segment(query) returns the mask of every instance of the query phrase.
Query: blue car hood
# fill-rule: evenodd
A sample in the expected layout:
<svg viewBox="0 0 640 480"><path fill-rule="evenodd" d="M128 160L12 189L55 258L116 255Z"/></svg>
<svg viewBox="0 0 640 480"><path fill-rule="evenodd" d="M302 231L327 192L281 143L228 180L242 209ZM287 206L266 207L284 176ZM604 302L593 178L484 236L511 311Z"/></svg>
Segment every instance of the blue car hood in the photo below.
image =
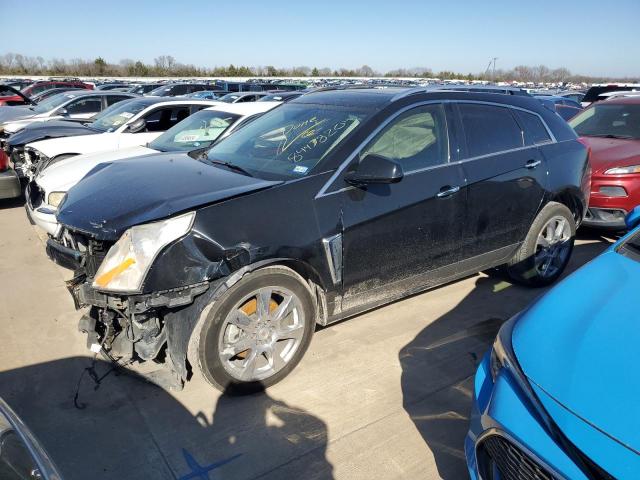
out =
<svg viewBox="0 0 640 480"><path fill-rule="evenodd" d="M251 177L197 161L183 153L161 153L124 160L102 163L89 172L82 180L69 190L58 211L57 218L60 224L82 231L102 240L117 240L124 231L132 226L160 219L205 205L221 201L267 188L281 183Z"/></svg>
<svg viewBox="0 0 640 480"><path fill-rule="evenodd" d="M602 457L604 451L588 440L589 436L578 434L588 423L591 431L599 431L599 438L611 445L615 444L621 456L636 455L640 450L640 328L637 301L640 289L640 263L617 253L610 249L570 276L550 291L526 311L515 326L512 339L514 351L523 371L537 389L542 390L548 398L541 398L547 408L549 399L554 399L562 408L549 408L548 412L572 441L603 468L612 457Z"/></svg>

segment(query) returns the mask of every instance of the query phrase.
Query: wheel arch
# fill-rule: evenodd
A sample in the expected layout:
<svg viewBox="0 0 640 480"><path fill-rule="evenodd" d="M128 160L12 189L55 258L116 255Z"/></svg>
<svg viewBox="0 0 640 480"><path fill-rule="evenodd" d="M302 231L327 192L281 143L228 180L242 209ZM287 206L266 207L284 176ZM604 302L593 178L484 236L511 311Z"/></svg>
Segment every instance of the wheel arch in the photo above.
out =
<svg viewBox="0 0 640 480"><path fill-rule="evenodd" d="M260 261L247 265L232 273L224 283L224 290L229 289L247 275L254 271L268 267L282 267L290 270L300 276L310 290L312 296L316 302L316 308L317 312L316 323L323 325L327 325L327 317L326 286L323 281L321 275L308 263L298 259L290 258L273 258Z"/></svg>
<svg viewBox="0 0 640 480"><path fill-rule="evenodd" d="M573 187L570 187L554 192L551 196L549 200L566 206L573 214L577 226L581 223L586 213L587 206L583 198L582 192L578 189Z"/></svg>

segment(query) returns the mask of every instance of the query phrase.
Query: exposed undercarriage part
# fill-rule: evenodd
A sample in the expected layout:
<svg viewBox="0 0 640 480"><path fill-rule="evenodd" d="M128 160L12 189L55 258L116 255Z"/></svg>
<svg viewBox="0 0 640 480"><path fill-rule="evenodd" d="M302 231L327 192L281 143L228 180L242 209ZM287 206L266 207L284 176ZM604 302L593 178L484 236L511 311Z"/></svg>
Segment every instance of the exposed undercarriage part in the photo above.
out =
<svg viewBox="0 0 640 480"><path fill-rule="evenodd" d="M194 297L208 290L208 284L194 286L176 291L157 293L151 295L132 297L119 297L100 293L88 288L86 284L78 284L71 280L69 287L76 301L78 307L91 306L89 312L80 319L78 327L80 331L87 334L87 346L93 352L102 354L119 365L135 368L137 373L163 388L176 390L182 388L187 375L182 348L176 348L170 352L172 345L169 340L170 330L175 332L176 328L168 328L167 323L180 307L193 303ZM173 358L180 358L179 366L174 363Z"/></svg>

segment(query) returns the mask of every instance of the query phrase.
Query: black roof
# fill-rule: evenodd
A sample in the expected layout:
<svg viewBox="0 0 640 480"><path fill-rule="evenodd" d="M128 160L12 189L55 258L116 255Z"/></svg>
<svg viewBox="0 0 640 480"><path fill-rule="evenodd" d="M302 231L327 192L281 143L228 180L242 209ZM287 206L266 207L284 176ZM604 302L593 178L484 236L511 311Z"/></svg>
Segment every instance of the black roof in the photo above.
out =
<svg viewBox="0 0 640 480"><path fill-rule="evenodd" d="M338 87L333 89L321 89L317 91L308 93L291 101L290 104L320 104L342 106L350 106L374 110L379 110L392 103L403 99L420 97L425 100L471 100L504 104L518 106L538 112L542 105L539 100L529 95L500 94L488 89L481 89L481 91L457 90L424 87L408 88L397 87L380 89L372 88L344 88Z"/></svg>
<svg viewBox="0 0 640 480"><path fill-rule="evenodd" d="M367 108L380 108L389 103L398 95L411 90L406 88L386 88L382 89L370 88L337 88L320 89L316 91L305 94L294 100L290 103L323 104L345 106L355 106Z"/></svg>

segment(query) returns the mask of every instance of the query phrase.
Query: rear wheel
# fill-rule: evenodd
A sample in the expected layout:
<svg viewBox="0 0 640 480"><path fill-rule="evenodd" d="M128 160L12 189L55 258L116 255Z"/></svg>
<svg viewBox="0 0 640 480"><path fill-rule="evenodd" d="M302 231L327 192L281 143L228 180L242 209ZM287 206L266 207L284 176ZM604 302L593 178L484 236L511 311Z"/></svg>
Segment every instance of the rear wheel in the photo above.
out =
<svg viewBox="0 0 640 480"><path fill-rule="evenodd" d="M232 393L240 394L258 391L276 383L288 375L301 359L308 347L315 327L315 311L313 298L303 279L291 270L281 267L269 267L249 274L230 289L211 309L198 335L197 360L201 371L207 381L217 388Z"/></svg>
<svg viewBox="0 0 640 480"><path fill-rule="evenodd" d="M543 208L534 221L523 244L507 266L506 270L510 277L516 282L531 286L547 286L558 279L568 264L574 245L576 229L575 219L571 211L564 205L554 202L550 202Z"/></svg>

